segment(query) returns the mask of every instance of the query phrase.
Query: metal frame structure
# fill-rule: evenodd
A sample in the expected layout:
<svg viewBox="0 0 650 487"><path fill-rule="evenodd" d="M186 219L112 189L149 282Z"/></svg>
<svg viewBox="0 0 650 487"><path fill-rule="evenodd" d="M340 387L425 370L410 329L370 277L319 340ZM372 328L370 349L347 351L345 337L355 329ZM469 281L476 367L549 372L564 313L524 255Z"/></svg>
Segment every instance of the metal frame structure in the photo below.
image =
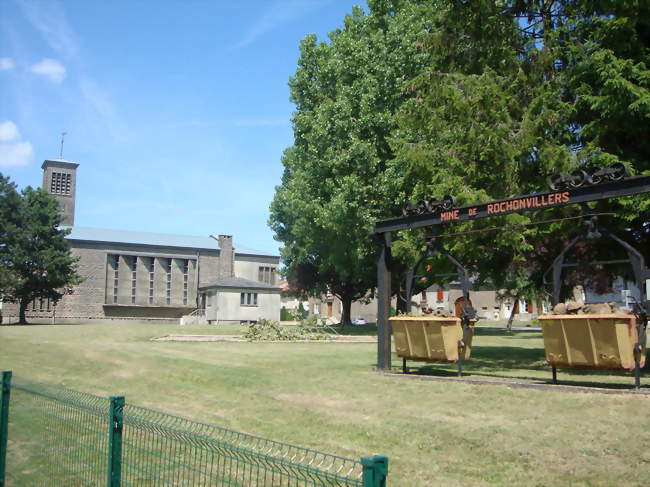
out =
<svg viewBox="0 0 650 487"><path fill-rule="evenodd" d="M544 274L544 283L547 284L546 276L552 270L553 279L552 286L552 304L556 306L560 301L563 268L576 267L580 264L573 263L565 263L565 258L568 252L581 240L591 240L600 238L604 235L609 237L626 250L629 259L622 259L594 262L590 265L627 264L631 265L637 287L642 294L645 280L650 278L650 270L646 269L644 257L633 247L606 229L598 226L598 217L591 215L586 211L583 220L587 228L569 242L555 259L552 265ZM638 338L633 350L635 363L634 373L636 390L640 389L640 365L643 346L647 338L647 329L650 312L650 299L642 299L645 303L635 303L633 312L636 317L639 327ZM557 385L557 367L552 365L552 382Z"/></svg>
<svg viewBox="0 0 650 487"><path fill-rule="evenodd" d="M392 232L462 221L468 221L495 216L543 209L646 193L650 192L650 175L641 175L605 183L531 194L512 198L448 209L438 206L435 211L377 221L373 236L380 245L377 269L378 284L377 289L378 304L377 315L378 338L377 365L378 370L388 370L392 369L391 358L391 329L388 320L390 311L392 258L391 253ZM645 307L646 313L650 314L650 302L646 294ZM641 268L641 275L650 277L650 271Z"/></svg>
<svg viewBox="0 0 650 487"><path fill-rule="evenodd" d="M469 272L460 262L457 258L445 249L437 240L435 236L431 236L427 238L427 248L421 257L407 274L406 283L406 294L405 299L407 312L411 312L413 290L416 282L423 277L445 277L456 276L461 284L462 294L464 300L461 312L461 324L463 331L462 337L458 342L458 352L459 352L457 365L459 378L462 374L462 362L466 345L468 342L471 332L470 326L472 326L476 316L476 310L471 306L469 296ZM416 274L419 267L427 258L433 257L437 254L442 255L456 267L457 273L433 274ZM407 371L406 362L407 358L403 358L402 369L405 374Z"/></svg>

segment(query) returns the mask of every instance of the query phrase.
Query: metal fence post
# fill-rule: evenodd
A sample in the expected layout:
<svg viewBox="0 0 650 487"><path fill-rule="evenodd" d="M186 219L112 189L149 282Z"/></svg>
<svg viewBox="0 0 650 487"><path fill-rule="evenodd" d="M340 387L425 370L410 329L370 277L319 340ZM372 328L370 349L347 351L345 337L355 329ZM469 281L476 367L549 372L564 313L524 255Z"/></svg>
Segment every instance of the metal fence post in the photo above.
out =
<svg viewBox="0 0 650 487"><path fill-rule="evenodd" d="M363 467L363 487L386 487L386 479L388 472L388 458L385 456L375 456L371 457L361 457L361 463Z"/></svg>
<svg viewBox="0 0 650 487"><path fill-rule="evenodd" d="M11 371L2 371L2 386L0 404L0 487L5 487L6 467L6 461L8 438L9 401L10 397L10 388L12 373Z"/></svg>
<svg viewBox="0 0 650 487"><path fill-rule="evenodd" d="M125 401L124 396L110 396L109 415L108 457L108 487L120 487L121 483L122 440L123 422L123 413Z"/></svg>

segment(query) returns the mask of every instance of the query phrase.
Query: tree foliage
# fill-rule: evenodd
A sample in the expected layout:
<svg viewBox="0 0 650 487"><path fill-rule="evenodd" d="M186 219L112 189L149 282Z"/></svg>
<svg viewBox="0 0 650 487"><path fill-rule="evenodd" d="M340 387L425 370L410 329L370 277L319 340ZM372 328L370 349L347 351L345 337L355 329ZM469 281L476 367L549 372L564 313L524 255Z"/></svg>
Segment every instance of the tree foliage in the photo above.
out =
<svg viewBox="0 0 650 487"><path fill-rule="evenodd" d="M378 219L399 215L403 201L453 194L463 205L545 190L550 174L623 162L634 175L650 170L650 140L647 136L650 108L650 5L634 0L485 0L459 1L370 0L368 14L356 8L324 44L311 35L302 41L298 69L290 82L291 98L297 109L293 119L295 143L283 154L284 175L272 204L270 224L283 246L282 257L295 286L314 292L330 289L345 300L361 297L374 288L376 248L367 235ZM530 300L539 297L543 272L576 228L576 220L528 225L550 214L524 213L443 228L443 233L505 225L501 231L444 238L444 243L484 282ZM647 197L631 197L590 205L600 210L615 212L619 218L606 223L647 254L650 244L650 202ZM404 269L416 261L423 245L423 230L404 232L394 237L393 254ZM554 209L553 219L579 215L575 207Z"/></svg>
<svg viewBox="0 0 650 487"><path fill-rule="evenodd" d="M634 174L650 170L647 131L650 112L648 57L648 7L637 2L539 0L506 2L447 2L426 45L435 61L413 81L417 95L404 106L400 114L401 136L392 143L396 154L406 169L412 199L454 193L462 205L545 190L547 177L554 173L624 162ZM533 299L540 295L543 273L577 225L575 221L547 225L507 228L499 231L444 239L445 244L463 259L485 283L510 289L512 294ZM648 198L638 197L600 203L598 209L614 212L623 219L606 225L625 234L641 248L647 249ZM455 226L446 233L470 228L525 224L548 217L548 213L527 213ZM577 214L574 207L554 210L555 218ZM601 249L611 253L611 245Z"/></svg>
<svg viewBox="0 0 650 487"><path fill-rule="evenodd" d="M65 239L70 229L60 229L60 215L58 201L43 190L28 187L18 193L14 184L0 173L0 286L0 292L4 301L19 302L20 323L25 323L25 312L27 305L35 299L50 299L56 303L72 286L81 282L81 278L76 272L76 259L71 255L69 246Z"/></svg>
<svg viewBox="0 0 650 487"><path fill-rule="evenodd" d="M270 225L284 246L281 251L292 287L318 293L328 290L340 297L344 305L343 322L349 322L349 303L367 295L375 287L375 245L368 236L376 220L400 207L404 197L401 185L401 168L395 166L389 139L397 127L395 113L409 95L404 89L404 82L419 72L428 57L418 40L425 33L427 16L423 14L426 9L414 1L369 1L369 14L356 7L345 19L343 27L330 33L328 42L318 42L314 35L307 36L301 43L298 69L290 81L291 99L297 107L293 118L295 143L283 155L284 173L271 206Z"/></svg>

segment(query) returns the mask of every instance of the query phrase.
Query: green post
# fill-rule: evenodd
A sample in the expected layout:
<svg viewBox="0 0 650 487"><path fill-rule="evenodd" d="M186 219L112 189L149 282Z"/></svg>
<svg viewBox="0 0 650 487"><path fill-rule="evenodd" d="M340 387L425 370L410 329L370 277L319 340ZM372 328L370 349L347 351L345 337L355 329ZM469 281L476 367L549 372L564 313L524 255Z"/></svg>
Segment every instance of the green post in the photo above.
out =
<svg viewBox="0 0 650 487"><path fill-rule="evenodd" d="M123 422L123 413L125 401L124 396L110 396L109 414L108 459L108 487L120 487L121 483L122 440Z"/></svg>
<svg viewBox="0 0 650 487"><path fill-rule="evenodd" d="M6 467L6 460L8 440L9 398L10 400L10 388L12 373L11 371L2 371L2 387L0 403L0 487L5 487Z"/></svg>
<svg viewBox="0 0 650 487"><path fill-rule="evenodd" d="M363 467L363 487L386 487L386 479L388 472L388 458L385 456L375 456L371 457L361 457L361 463Z"/></svg>

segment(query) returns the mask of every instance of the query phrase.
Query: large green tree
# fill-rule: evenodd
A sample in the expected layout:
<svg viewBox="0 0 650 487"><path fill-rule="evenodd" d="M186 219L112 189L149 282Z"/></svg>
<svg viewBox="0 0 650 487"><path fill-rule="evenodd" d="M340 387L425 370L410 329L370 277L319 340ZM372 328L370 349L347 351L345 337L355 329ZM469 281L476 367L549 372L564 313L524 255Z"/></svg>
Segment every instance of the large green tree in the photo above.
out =
<svg viewBox="0 0 650 487"><path fill-rule="evenodd" d="M0 256L0 293L4 301L17 302L19 306L19 323L26 323L25 312L29 303L38 298L49 299L56 302L76 284L81 283L81 278L76 272L76 258L71 255L69 245L64 238L71 230L59 228L60 222L59 205L55 198L40 189L26 188L19 193L9 179L0 174Z"/></svg>
<svg viewBox="0 0 650 487"><path fill-rule="evenodd" d="M461 204L492 200L545 189L547 176L557 172L623 162L636 174L650 169L647 130L650 112L648 57L648 5L636 2L538 0L506 2L502 1L442 2L439 17L426 44L435 62L413 82L417 96L402 107L400 137L392 141L396 156L404 164L413 199L454 193ZM499 231L445 238L446 245L463 259L482 280L496 287L507 287L513 296L539 297L542 274L576 226L574 221L537 226L511 227ZM623 217L617 228L641 249L647 251L648 199L640 197L602 203L599 208ZM447 233L498 225L525 225L546 216L531 213L461 225L442 231ZM575 208L555 209L554 218L576 215Z"/></svg>
<svg viewBox="0 0 650 487"><path fill-rule="evenodd" d="M648 3L635 1L580 0L370 1L368 15L357 9L346 18L344 27L331 34L329 43L318 43L312 35L303 40L298 70L291 81L291 96L297 107L294 119L295 144L284 154L285 171L271 208L271 225L283 246L282 255L289 274L301 288L314 292L330 289L347 303L371 291L375 284L375 249L367 235L377 219L398 215L404 200L453 194L461 205L545 190L549 174L622 162L635 174L650 170L647 131L650 111L648 56ZM499 231L443 238L446 245L487 285L506 288L512 296L539 299L543 273L577 225L575 220L528 226L548 215L528 213L445 228L442 234L497 225L509 226ZM640 197L600 203L599 209L616 212L622 219L606 223L647 252L650 201ZM394 254L403 269L416 260L422 246L424 230L395 235ZM569 207L554 210L553 218L573 217L579 212Z"/></svg>
<svg viewBox="0 0 650 487"><path fill-rule="evenodd" d="M314 35L307 36L301 43L298 69L290 81L291 100L297 105L293 120L295 142L283 155L284 174L271 205L270 225L282 245L281 254L293 287L313 294L329 290L343 300L343 323L349 322L351 301L366 297L374 289L376 280L375 245L368 236L376 220L399 209L404 199L400 167L396 166L389 140L397 128L395 113L410 95L405 88L406 81L418 74L429 58L420 41L429 26L429 2L398 0L370 0L368 13L357 7L345 19L343 27L330 33L328 42L318 42Z"/></svg>

